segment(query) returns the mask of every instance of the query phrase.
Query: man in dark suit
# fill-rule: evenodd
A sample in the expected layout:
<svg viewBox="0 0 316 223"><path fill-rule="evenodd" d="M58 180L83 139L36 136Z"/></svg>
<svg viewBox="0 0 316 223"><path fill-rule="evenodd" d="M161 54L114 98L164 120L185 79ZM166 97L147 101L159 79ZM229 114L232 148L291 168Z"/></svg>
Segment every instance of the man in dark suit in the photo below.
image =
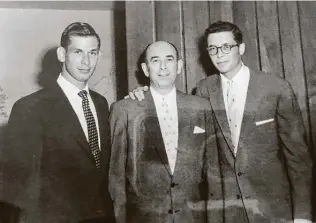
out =
<svg viewBox="0 0 316 223"><path fill-rule="evenodd" d="M3 176L3 200L18 206L21 210L19 223L71 223L84 222L89 223L112 222L113 210L107 188L108 182L109 142L108 104L106 99L102 96L88 88L88 80L93 74L97 64L100 52L100 37L89 24L76 22L69 25L62 34L61 45L57 50L58 59L62 62L62 71L57 80L50 88L41 90L18 100L14 105L8 122L7 145L2 152Z"/></svg>
<svg viewBox="0 0 316 223"><path fill-rule="evenodd" d="M277 223L288 222L311 222L311 180L312 164L306 141L305 130L300 111L294 92L288 82L274 75L265 74L260 71L249 68L242 63L241 57L245 50L245 45L242 40L242 33L237 26L228 22L219 21L210 25L205 32L208 53L214 65L219 71L219 75L212 75L200 81L197 87L197 94L210 99L215 115L220 151L219 155L223 172L225 201L225 222Z"/></svg>
<svg viewBox="0 0 316 223"><path fill-rule="evenodd" d="M129 99L114 103L111 109L110 117L112 144L110 165L109 190L114 203L115 215L117 223L187 223L222 222L222 186L217 153L217 149L212 112L208 100L182 93L175 88L175 78L181 72L182 62L178 57L177 49L171 44L163 41L159 41L149 45L146 51L145 61L141 65L145 75L150 78L150 91L145 93L145 100L140 101Z"/></svg>

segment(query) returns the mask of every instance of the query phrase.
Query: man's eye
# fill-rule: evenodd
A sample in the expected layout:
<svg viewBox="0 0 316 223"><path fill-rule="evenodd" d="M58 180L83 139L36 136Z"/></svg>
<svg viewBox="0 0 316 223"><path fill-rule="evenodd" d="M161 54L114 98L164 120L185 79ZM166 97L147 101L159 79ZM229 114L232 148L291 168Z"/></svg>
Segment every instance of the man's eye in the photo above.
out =
<svg viewBox="0 0 316 223"><path fill-rule="evenodd" d="M98 53L94 51L90 53L91 55L96 56L97 54Z"/></svg>
<svg viewBox="0 0 316 223"><path fill-rule="evenodd" d="M167 58L168 63L169 62L171 62L175 59L171 58Z"/></svg>
<svg viewBox="0 0 316 223"><path fill-rule="evenodd" d="M75 50L74 52L75 54L79 54L81 52L79 50Z"/></svg>
<svg viewBox="0 0 316 223"><path fill-rule="evenodd" d="M158 63L158 60L152 60L152 63Z"/></svg>
<svg viewBox="0 0 316 223"><path fill-rule="evenodd" d="M224 45L221 47L225 50L229 49L231 47L228 45Z"/></svg>

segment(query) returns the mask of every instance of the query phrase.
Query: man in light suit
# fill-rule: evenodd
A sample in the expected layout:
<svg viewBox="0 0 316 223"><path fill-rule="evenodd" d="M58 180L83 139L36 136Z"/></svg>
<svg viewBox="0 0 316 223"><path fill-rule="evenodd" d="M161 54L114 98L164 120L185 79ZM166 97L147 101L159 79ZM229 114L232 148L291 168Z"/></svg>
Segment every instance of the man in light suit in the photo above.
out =
<svg viewBox="0 0 316 223"><path fill-rule="evenodd" d="M20 223L73 223L77 222L94 223L114 222L112 203L107 189L108 181L109 146L110 138L108 116L108 104L106 99L102 96L88 88L88 81L95 71L100 52L100 37L89 24L76 22L66 27L61 38L61 44L57 51L58 58L62 63L62 70L57 80L50 88L44 89L22 98L14 104L8 123L7 146L2 150L3 182L3 201L16 205L21 209L20 218Z"/></svg>
<svg viewBox="0 0 316 223"><path fill-rule="evenodd" d="M288 82L276 76L252 69L243 64L241 57L245 51L245 44L242 40L242 33L237 26L228 22L219 21L210 25L205 32L208 53L214 65L219 71L219 75L212 75L200 81L197 87L197 94L204 97L209 98L215 113L216 127L220 149L220 156L224 180L225 208L225 222L277 223L290 222L311 222L311 188L312 164L306 141L305 131L300 110L294 92Z"/></svg>
<svg viewBox="0 0 316 223"><path fill-rule="evenodd" d="M219 156L224 183L224 212L225 222L250 223L308 223L312 221L311 198L311 191L312 163L306 142L305 130L300 110L294 92L288 82L271 74L265 74L260 71L254 70L244 65L241 59L246 47L242 39L242 34L239 28L233 23L219 21L210 25L204 33L207 40L207 49L211 60L219 72L200 81L197 87L197 94L210 100L215 116L215 126L219 147ZM128 94L132 98L144 99L140 88Z"/></svg>
<svg viewBox="0 0 316 223"><path fill-rule="evenodd" d="M146 51L145 61L141 65L145 75L150 78L150 91L145 93L145 100L140 101L129 99L114 103L111 108L110 119L112 142L109 183L109 190L114 203L115 216L117 223L137 223L141 222L152 223L187 223L222 222L222 186L217 153L217 149L212 112L208 100L199 97L188 95L176 90L175 85L176 76L181 72L182 62L178 57L177 49L171 44L163 41L159 41L149 45Z"/></svg>

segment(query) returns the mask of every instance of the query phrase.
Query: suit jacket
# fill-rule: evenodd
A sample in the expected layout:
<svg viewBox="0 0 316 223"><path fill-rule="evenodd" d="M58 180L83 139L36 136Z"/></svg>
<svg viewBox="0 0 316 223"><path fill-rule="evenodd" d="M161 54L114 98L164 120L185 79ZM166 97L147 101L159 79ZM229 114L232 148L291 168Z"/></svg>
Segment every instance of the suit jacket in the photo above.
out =
<svg viewBox="0 0 316 223"><path fill-rule="evenodd" d="M159 223L180 223L207 222L207 218L213 220L209 222L222 222L222 187L217 153L217 148L212 116L209 101L195 96L187 95L177 91L178 127L179 131L177 160L173 176L170 169L166 152L154 103L151 93L146 91L144 101L123 100L115 103L111 109L110 119L112 139L109 186L110 193L114 203L114 207L117 223L138 223L142 222ZM205 133L193 134L195 126L205 129ZM211 204L214 200L214 211L205 212L207 208L211 210Z"/></svg>
<svg viewBox="0 0 316 223"><path fill-rule="evenodd" d="M3 200L18 206L21 210L21 217L20 222L27 223L54 223L58 222L71 223L90 218L109 216L113 213L109 195L107 190L108 178L109 148L109 141L108 104L105 98L95 92L89 91L95 106L99 123L101 147L101 172L97 171L93 156L79 121L70 103L57 83L52 89L43 89L19 100L14 105L8 122L7 135L7 145L2 151L3 177Z"/></svg>
<svg viewBox="0 0 316 223"><path fill-rule="evenodd" d="M306 141L305 131L299 107L294 93L289 83L280 78L250 69L250 78L237 152L236 157L233 153L233 148L222 92L220 76L214 75L206 78L199 83L197 89L198 95L209 98L215 113L217 136L219 141L220 151L219 155L221 162L224 180L225 208L225 222L249 222L253 223L262 222L272 223L292 222L293 218L311 219L311 195L310 190L312 165Z"/></svg>

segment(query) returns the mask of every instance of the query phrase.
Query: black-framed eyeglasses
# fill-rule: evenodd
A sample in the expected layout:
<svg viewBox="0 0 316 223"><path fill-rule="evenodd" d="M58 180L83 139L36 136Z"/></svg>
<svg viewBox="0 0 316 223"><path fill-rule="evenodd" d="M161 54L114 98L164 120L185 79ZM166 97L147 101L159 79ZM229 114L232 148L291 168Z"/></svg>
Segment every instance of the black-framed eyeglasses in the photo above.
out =
<svg viewBox="0 0 316 223"><path fill-rule="evenodd" d="M218 53L218 49L221 49L222 53L227 54L229 54L231 52L231 48L236 47L234 46L239 46L239 44L231 45L226 44L219 47L215 46L210 46L206 48L209 54L212 56L216 55Z"/></svg>

